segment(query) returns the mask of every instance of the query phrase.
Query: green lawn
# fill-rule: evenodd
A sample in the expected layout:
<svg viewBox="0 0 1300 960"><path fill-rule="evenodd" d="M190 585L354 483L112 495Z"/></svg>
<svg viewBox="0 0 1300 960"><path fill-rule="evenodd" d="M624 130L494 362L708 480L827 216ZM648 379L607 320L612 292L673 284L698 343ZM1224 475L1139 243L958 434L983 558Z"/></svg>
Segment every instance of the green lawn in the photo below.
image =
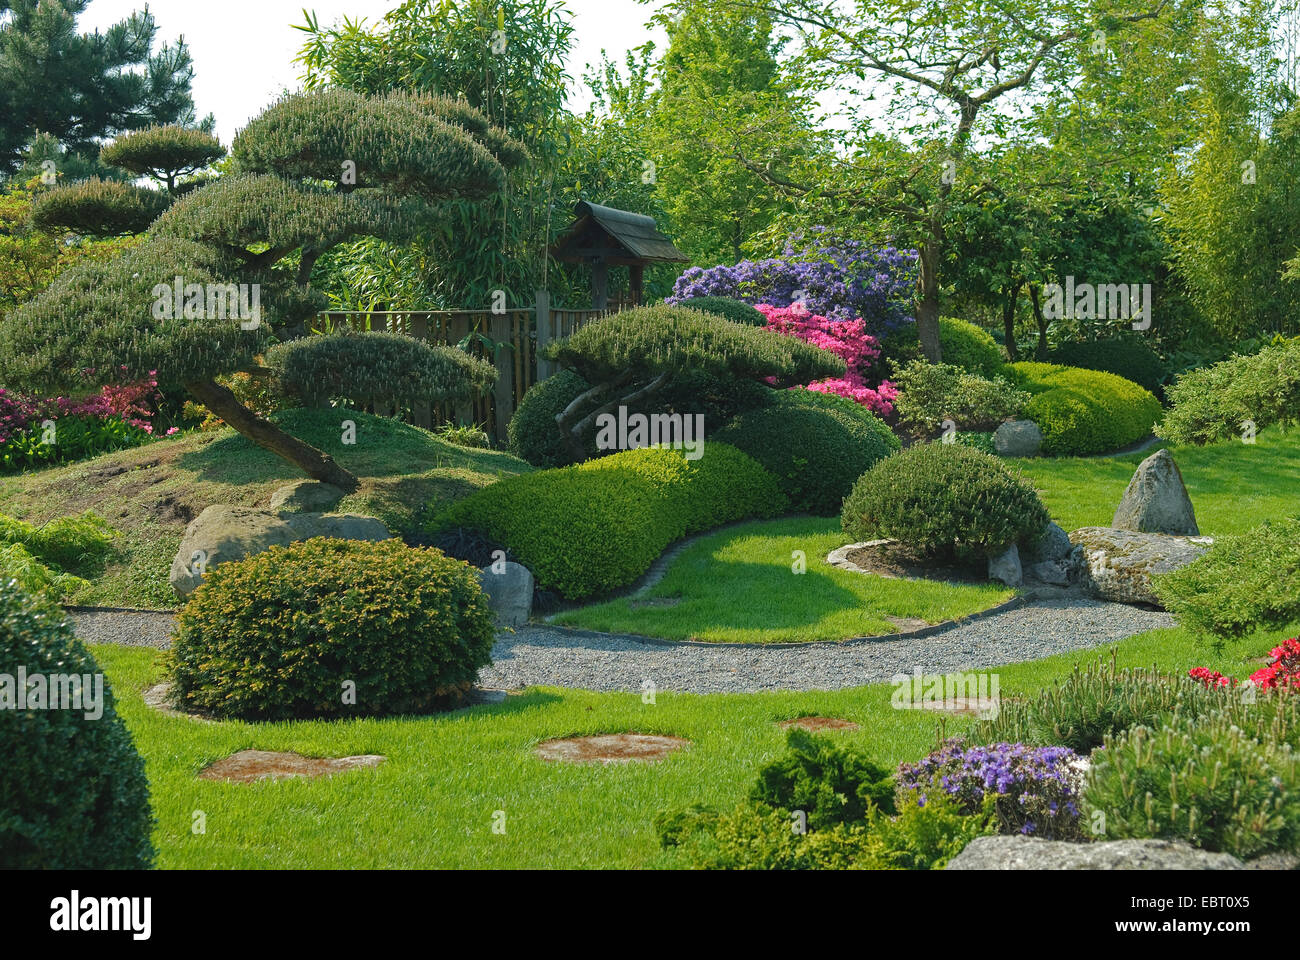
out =
<svg viewBox="0 0 1300 960"><path fill-rule="evenodd" d="M1300 510L1300 432L1281 433L1276 427L1260 432L1254 444L1231 442L1202 447L1167 445L1179 467L1193 503L1201 533L1214 536L1242 533L1270 517L1295 516ZM1053 517L1067 532L1087 525L1108 525L1137 464L1157 450L1159 446L1134 454L1110 458L1021 459L1013 461L1023 469L1040 492Z"/></svg>
<svg viewBox="0 0 1300 960"><path fill-rule="evenodd" d="M158 677L157 652L102 644L93 648L119 700L119 708L146 762L157 823L158 866L165 868L646 867L667 864L656 843L651 820L659 810L697 802L726 807L743 798L759 766L781 753L784 739L776 721L810 713L848 718L862 725L859 731L838 734L887 764L920 758L933 745L937 730L934 714L891 709L888 683L833 692L696 695L659 693L653 705L643 704L640 695L537 688L501 703L428 718L263 724L207 723L161 714L143 705L139 692ZM387 756L385 764L323 780L227 784L195 779L208 763L245 748L294 751L319 757L377 753ZM673 734L692 740L690 747L656 764L585 766L544 763L530 753L534 744L551 737L624 731ZM1259 666L1246 660L1265 652L1291 629L1230 645L1218 656L1180 630L1155 631L1119 644L1122 665L1158 665L1177 672L1202 663L1243 678ZM1030 693L1092 656L1073 654L997 669L1002 695ZM495 810L506 811L506 833L495 835L490 827ZM191 832L196 810L206 817L206 834ZM965 721L955 718L948 732L959 732Z"/></svg>
<svg viewBox="0 0 1300 960"><path fill-rule="evenodd" d="M167 577L187 522L211 504L264 507L277 487L306 477L292 466L228 429L208 432L194 432L76 463L0 478L0 513L37 523L94 509L120 532L116 552L97 577L69 602L118 606L173 607L177 602ZM336 510L377 516L396 531L409 525L416 509L423 504L439 505L463 496L502 477L532 470L525 462L502 452L464 448L445 442L428 431L394 420L343 409L287 411L276 418L294 435L332 455L362 481L359 490L343 500ZM356 422L355 443L344 444L341 424L345 419Z"/></svg>
<svg viewBox="0 0 1300 960"><path fill-rule="evenodd" d="M644 634L661 638L754 643L836 640L897 632L898 627L886 617L938 622L968 615L1009 599L1015 591L996 584L956 584L900 580L847 572L824 563L827 553L847 542L837 518L796 518L748 523L701 539L674 560L665 576L644 599L680 599L675 606L645 606L643 600L620 599L561 613L554 622L602 631ZM802 552L807 572L794 573L795 552Z"/></svg>

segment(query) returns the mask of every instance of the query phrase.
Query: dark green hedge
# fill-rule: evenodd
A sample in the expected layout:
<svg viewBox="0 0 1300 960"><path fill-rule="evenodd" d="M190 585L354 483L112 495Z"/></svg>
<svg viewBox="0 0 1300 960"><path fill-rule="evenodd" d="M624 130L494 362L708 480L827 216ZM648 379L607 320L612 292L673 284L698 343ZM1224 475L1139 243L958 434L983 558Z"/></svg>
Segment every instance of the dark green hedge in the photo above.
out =
<svg viewBox="0 0 1300 960"><path fill-rule="evenodd" d="M1154 394L1159 394L1165 371L1164 362L1145 340L1135 336L1117 336L1105 340L1068 342L1059 345L1050 352L1047 360L1054 364L1108 372L1138 384Z"/></svg>
<svg viewBox="0 0 1300 960"><path fill-rule="evenodd" d="M0 711L0 869L148 869L155 854L151 839L153 822L144 765L116 708L111 689L103 682L102 715L88 718L84 709L17 709L9 702ZM73 634L70 623L59 609L22 594L12 582L0 585L0 672L16 682L21 668L29 679L39 674L50 675L101 675L100 667Z"/></svg>

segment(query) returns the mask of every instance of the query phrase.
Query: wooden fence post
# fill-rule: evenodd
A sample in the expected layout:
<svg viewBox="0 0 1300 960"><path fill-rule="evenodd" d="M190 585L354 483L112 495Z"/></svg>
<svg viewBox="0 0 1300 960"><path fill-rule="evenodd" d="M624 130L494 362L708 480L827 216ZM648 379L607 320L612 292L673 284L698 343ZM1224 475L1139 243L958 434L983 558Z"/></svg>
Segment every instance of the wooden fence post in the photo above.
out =
<svg viewBox="0 0 1300 960"><path fill-rule="evenodd" d="M536 291L535 324L536 340L536 363L537 371L535 383L546 379L554 374L554 364L543 357L544 349L554 338L548 291L540 289Z"/></svg>
<svg viewBox="0 0 1300 960"><path fill-rule="evenodd" d="M511 312L489 315L489 338L503 345L496 354L495 362L498 372L498 378L494 390L494 416L493 431L498 440L504 442L507 438L507 426L514 411L515 372Z"/></svg>
<svg viewBox="0 0 1300 960"><path fill-rule="evenodd" d="M369 327L371 332L386 332L388 328L388 316L386 312L368 315ZM393 416L395 412L392 404L385 402L376 402L373 406L374 415L388 417Z"/></svg>
<svg viewBox="0 0 1300 960"><path fill-rule="evenodd" d="M431 429L432 425L431 406L427 399L414 398L412 406L412 417L414 425L426 429ZM428 316L423 313L412 313L409 318L409 334L412 338L424 341L428 341Z"/></svg>

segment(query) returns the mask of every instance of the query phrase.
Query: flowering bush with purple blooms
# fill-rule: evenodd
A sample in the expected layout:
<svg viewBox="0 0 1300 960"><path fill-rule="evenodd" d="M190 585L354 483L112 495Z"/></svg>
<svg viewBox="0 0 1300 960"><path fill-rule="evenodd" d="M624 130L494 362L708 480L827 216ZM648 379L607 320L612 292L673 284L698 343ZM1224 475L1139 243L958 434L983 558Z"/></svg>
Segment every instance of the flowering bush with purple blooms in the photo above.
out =
<svg viewBox="0 0 1300 960"><path fill-rule="evenodd" d="M1083 779L1074 751L1065 747L1034 747L1019 743L1003 743L974 747L959 737L945 741L941 748L915 764L901 764L896 778L901 805L910 796L924 806L928 791L941 790L972 815L981 812L986 796L992 797L1000 833L1019 833L1051 839L1074 840L1087 839L1080 817L1079 797Z"/></svg>
<svg viewBox="0 0 1300 960"><path fill-rule="evenodd" d="M667 304L695 297L716 296L786 308L798 300L811 312L836 320L864 320L867 329L878 335L913 322L912 303L916 278L916 251L879 247L840 237L819 226L808 235L792 235L781 257L706 268L690 267L678 278Z"/></svg>

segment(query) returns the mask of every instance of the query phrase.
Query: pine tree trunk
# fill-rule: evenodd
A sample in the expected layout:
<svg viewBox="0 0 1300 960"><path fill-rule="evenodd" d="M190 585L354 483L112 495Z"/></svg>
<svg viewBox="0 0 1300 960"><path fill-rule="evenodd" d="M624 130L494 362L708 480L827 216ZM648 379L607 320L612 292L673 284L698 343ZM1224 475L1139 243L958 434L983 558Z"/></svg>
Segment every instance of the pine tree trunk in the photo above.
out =
<svg viewBox="0 0 1300 960"><path fill-rule="evenodd" d="M257 445L297 466L313 479L336 486L348 492L354 492L359 485L358 479L325 453L291 436L244 406L228 388L209 380L186 383L185 387L195 398L228 425Z"/></svg>

